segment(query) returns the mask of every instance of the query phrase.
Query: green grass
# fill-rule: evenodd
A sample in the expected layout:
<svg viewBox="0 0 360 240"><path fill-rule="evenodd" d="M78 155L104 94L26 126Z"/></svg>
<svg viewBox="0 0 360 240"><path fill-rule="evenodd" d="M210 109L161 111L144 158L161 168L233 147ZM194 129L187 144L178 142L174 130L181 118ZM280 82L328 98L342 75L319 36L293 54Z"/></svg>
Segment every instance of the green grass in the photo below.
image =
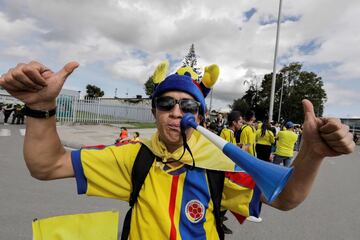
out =
<svg viewBox="0 0 360 240"><path fill-rule="evenodd" d="M133 125L130 127L128 127L128 129L145 128L156 128L156 124L152 122L145 123L141 122L128 122L129 125Z"/></svg>

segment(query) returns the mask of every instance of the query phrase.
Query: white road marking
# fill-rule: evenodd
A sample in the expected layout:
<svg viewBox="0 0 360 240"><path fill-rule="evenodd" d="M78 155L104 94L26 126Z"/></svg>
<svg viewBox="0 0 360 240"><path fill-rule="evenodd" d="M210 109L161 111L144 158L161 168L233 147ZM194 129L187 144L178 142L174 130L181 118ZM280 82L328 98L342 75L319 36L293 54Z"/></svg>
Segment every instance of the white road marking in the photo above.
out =
<svg viewBox="0 0 360 240"><path fill-rule="evenodd" d="M11 131L8 129L0 129L0 136L10 136L11 135Z"/></svg>

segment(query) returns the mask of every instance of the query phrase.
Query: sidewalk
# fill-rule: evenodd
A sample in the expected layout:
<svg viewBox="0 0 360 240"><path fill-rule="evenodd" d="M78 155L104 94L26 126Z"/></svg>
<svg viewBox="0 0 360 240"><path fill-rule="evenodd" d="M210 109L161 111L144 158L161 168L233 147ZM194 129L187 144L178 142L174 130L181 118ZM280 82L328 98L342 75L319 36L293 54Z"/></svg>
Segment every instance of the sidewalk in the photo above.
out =
<svg viewBox="0 0 360 240"><path fill-rule="evenodd" d="M76 125L72 126L62 125L58 125L57 128L61 141L64 146L77 149L85 145L89 146L102 144L105 145L109 145L113 144L118 137L120 132L120 127L100 125ZM136 131L140 133L140 139L150 139L152 135L156 132L156 128L149 128L145 129L128 129L130 139L132 135Z"/></svg>

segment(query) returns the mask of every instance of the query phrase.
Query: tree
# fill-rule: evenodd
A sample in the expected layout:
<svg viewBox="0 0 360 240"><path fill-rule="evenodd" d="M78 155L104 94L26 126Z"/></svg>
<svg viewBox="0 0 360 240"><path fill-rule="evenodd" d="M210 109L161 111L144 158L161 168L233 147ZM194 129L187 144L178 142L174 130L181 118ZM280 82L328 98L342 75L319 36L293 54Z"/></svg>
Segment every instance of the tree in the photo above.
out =
<svg viewBox="0 0 360 240"><path fill-rule="evenodd" d="M197 80L201 79L202 72L201 71L199 67L197 67L197 57L196 57L194 44L192 44L190 48L188 53L183 60L182 65L182 67L188 66L191 67L198 76L198 78Z"/></svg>
<svg viewBox="0 0 360 240"><path fill-rule="evenodd" d="M248 90L246 90L244 95L241 98L234 100L233 104L228 106L233 110L236 110L242 112L240 113L245 114L248 110L252 110L255 112L257 119L262 120L266 119L268 118L268 114L267 109L264 108L264 106L259 104L260 101L261 103L260 88L255 75L254 78L249 80L244 80L244 84L250 85L249 86Z"/></svg>
<svg viewBox="0 0 360 240"><path fill-rule="evenodd" d="M325 102L328 99L323 85L322 78L316 75L315 73L302 70L302 64L295 62L285 66L284 66L276 76L274 103L274 113L273 111L274 120L278 120L281 94L281 87L282 89L281 113L280 117L286 121L291 120L291 121L301 123L304 117L301 102L304 98L309 99L313 103L315 112L318 116L322 116ZM267 116L267 110L269 109L272 78L272 72L264 75L259 92L255 87L250 85L244 96L241 99L245 101L255 112L257 118L261 120Z"/></svg>
<svg viewBox="0 0 360 240"><path fill-rule="evenodd" d="M104 91L103 91L98 87L97 86L88 84L86 87L86 93L87 93L85 97L86 98L96 98L104 96Z"/></svg>
<svg viewBox="0 0 360 240"><path fill-rule="evenodd" d="M146 82L145 81L144 88L146 95L151 96L154 90L155 86L155 84L154 84L152 76L151 77L150 76Z"/></svg>
<svg viewBox="0 0 360 240"><path fill-rule="evenodd" d="M243 114L249 110L250 110L250 107L246 100L241 98L242 99L236 99L234 100L232 105L229 105L229 107L233 110L239 111Z"/></svg>

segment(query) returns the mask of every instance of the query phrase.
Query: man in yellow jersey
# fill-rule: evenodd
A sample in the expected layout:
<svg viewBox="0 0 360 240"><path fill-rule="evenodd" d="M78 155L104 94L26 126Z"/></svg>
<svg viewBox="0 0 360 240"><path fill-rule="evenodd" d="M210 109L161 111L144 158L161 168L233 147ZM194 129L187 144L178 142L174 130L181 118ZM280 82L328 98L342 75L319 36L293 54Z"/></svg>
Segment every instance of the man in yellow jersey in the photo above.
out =
<svg viewBox="0 0 360 240"><path fill-rule="evenodd" d="M245 123L244 124L241 128L240 141L240 146L241 144L243 150L247 151L250 154L254 156L256 155L255 147L256 135L256 131L253 125L256 119L255 116L255 112L251 110L250 110L245 113L244 118ZM255 222L257 223L262 222L262 218L257 215L251 215L246 219L249 221Z"/></svg>
<svg viewBox="0 0 360 240"><path fill-rule="evenodd" d="M223 128L220 134L220 137L231 143L236 144L235 132L241 129L242 125L243 125L242 121L243 121L241 114L239 111L232 111L228 114L227 119L228 128Z"/></svg>
<svg viewBox="0 0 360 240"><path fill-rule="evenodd" d="M161 162L154 162L146 178L132 213L130 233L128 239L217 239L222 238L218 233L213 212L213 202L210 196L205 170L198 167L205 162L216 165L226 164L221 156L216 154L215 147L209 144L197 132L190 129L185 132L187 143L194 155L183 154L183 142L179 123L184 113L192 112L199 123L205 112L205 102L201 92L190 77L173 75L169 76L156 87L153 98L153 111L158 131L153 137L148 146ZM109 146L102 149L83 149L71 152L64 149L57 132L55 115L56 99L66 79L80 65L75 62L68 63L57 73L40 63L34 61L27 64L19 64L0 77L0 85L12 95L26 104L25 113L28 117L26 122L27 128L24 144L24 159L32 176L41 180L48 180L72 177L76 178L79 193L85 193L91 196L99 196L129 201L132 184L131 174L134 161L142 143L132 143L116 146ZM308 196L322 161L325 157L336 156L353 152L355 146L351 134L337 118L316 118L310 101L304 100L303 104L305 115L302 147L293 163L294 172L283 191L270 206L282 210L289 210L295 208ZM246 184L240 180L225 178L221 203L221 207L246 217L250 215L250 204L258 204L253 195L253 184ZM190 166L195 159L195 167Z"/></svg>
<svg viewBox="0 0 360 240"><path fill-rule="evenodd" d="M293 157L294 149L295 144L298 138L298 136L294 131L294 124L290 121L285 124L286 129L279 132L276 137L277 142L276 145L276 150L274 154L274 156L273 163L278 164L284 163L282 164L285 166L290 166L292 157Z"/></svg>
<svg viewBox="0 0 360 240"><path fill-rule="evenodd" d="M250 154L254 156L256 155L255 149L255 145L256 133L253 124L256 119L255 120L255 115L254 111L250 110L245 113L244 118L244 124L241 128L240 141L241 146L242 144L242 149L246 151Z"/></svg>
<svg viewBox="0 0 360 240"><path fill-rule="evenodd" d="M241 129L242 124L243 126L241 113L238 111L232 111L228 114L227 119L228 128L223 128L220 134L220 137L231 143L236 144L235 132ZM232 231L225 224L221 224L225 234L232 234ZM228 218L225 215L226 211L222 211L222 222Z"/></svg>

